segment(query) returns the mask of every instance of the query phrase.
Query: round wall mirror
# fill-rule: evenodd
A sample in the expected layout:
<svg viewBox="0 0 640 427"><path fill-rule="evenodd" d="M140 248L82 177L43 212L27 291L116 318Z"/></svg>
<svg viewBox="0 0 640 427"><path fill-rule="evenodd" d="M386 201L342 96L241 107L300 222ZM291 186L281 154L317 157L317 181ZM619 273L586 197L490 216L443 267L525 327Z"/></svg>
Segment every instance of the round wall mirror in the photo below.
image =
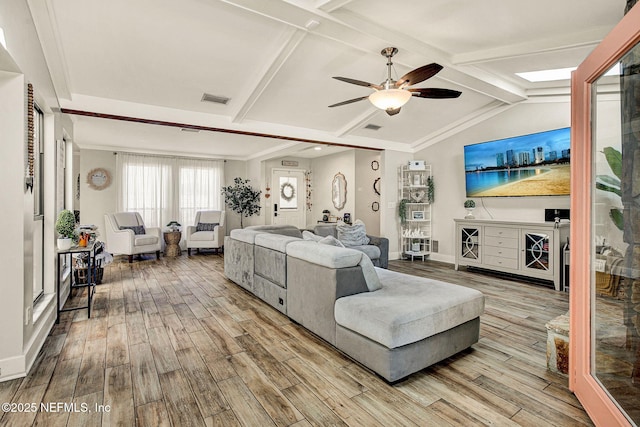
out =
<svg viewBox="0 0 640 427"><path fill-rule="evenodd" d="M343 209L346 202L347 187L347 183L345 177L342 173L338 173L333 177L332 188L332 200L334 207L338 210Z"/></svg>

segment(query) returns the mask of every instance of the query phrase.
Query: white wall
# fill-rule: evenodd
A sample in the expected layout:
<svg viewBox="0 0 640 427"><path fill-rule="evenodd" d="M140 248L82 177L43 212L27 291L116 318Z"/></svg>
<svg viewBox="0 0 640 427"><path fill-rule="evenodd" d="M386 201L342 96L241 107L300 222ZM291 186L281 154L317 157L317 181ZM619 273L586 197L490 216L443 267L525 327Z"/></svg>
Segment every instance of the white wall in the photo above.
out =
<svg viewBox="0 0 640 427"><path fill-rule="evenodd" d="M524 103L514 107L490 119L463 131L441 142L415 153L414 159L423 159L432 166L435 188L435 200L432 207L433 223L433 238L439 242L439 252L431 255L431 259L454 263L454 240L455 234L453 218L464 218L465 184L463 150L465 145L510 137L570 126L570 104L568 98L566 102ZM534 197L488 198L476 199L476 208L474 212L475 218L505 220L544 221L544 208L569 208L570 203L569 196L555 196L553 197Z"/></svg>
<svg viewBox="0 0 640 427"><path fill-rule="evenodd" d="M111 151L82 149L80 152L80 197L79 201L80 211L80 220L81 224L95 224L98 228L100 240L106 241L104 215L107 213L112 213L117 211L117 188L116 163L116 155ZM102 190L95 190L89 187L87 180L88 172L95 168L103 168L110 172L112 179L110 186Z"/></svg>
<svg viewBox="0 0 640 427"><path fill-rule="evenodd" d="M322 211L328 209L333 215L342 217L345 212L351 213L353 219L355 212L356 185L355 174L355 155L354 150L348 150L343 152L312 159L311 164L313 179L313 206L311 214L307 219L308 225L315 226L318 220L322 220ZM344 175L347 183L347 194L346 203L342 210L338 210L333 206L331 194L333 180L335 175L340 172Z"/></svg>
<svg viewBox="0 0 640 427"><path fill-rule="evenodd" d="M0 26L5 31L6 49L0 45L0 126L3 151L0 160L0 174L3 184L3 190L0 194L0 202L4 208L0 212L1 223L10 225L5 230L5 240L11 243L0 249L0 267L4 273L2 296L0 303L0 381L26 375L55 320L55 274L54 223L58 202L55 197L55 139L67 125L67 133L72 134L71 125L52 112L52 108L58 106L54 90L26 1L2 1L0 5ZM38 304L33 305L34 239L34 222L34 194L25 188L27 125L26 121L27 83L32 83L34 87L34 99L45 115L44 135L45 156L44 255L43 273L45 294Z"/></svg>
<svg viewBox="0 0 640 427"><path fill-rule="evenodd" d="M376 236L380 236L380 209L376 213L372 209L373 202L380 204L380 196L375 193L373 186L375 179L381 176L381 169L373 170L370 164L374 161L380 163L380 152L368 150L363 150L357 149L355 152L355 215L353 219L359 219L363 221L368 234Z"/></svg>

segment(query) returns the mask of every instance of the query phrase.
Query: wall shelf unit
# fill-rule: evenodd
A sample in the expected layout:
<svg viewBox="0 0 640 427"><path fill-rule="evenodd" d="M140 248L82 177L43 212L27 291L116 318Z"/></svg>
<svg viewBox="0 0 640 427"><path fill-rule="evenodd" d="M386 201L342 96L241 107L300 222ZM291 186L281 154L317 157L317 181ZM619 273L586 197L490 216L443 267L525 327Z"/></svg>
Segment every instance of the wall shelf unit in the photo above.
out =
<svg viewBox="0 0 640 427"><path fill-rule="evenodd" d="M431 178L431 166L419 161L412 161L410 165L401 166L398 173L399 191L399 201L405 200L406 216L406 221L400 224L400 239L399 246L402 257L411 259L418 258L423 260L430 255L432 248L431 239L432 233L431 216L431 205L429 201L429 187L428 183Z"/></svg>

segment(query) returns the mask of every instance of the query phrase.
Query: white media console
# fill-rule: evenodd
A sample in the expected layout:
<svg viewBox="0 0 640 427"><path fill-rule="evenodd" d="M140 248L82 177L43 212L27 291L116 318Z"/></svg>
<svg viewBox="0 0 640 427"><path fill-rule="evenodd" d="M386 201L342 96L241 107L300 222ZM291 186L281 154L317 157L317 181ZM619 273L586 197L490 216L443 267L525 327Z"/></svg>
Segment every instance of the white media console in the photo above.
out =
<svg viewBox="0 0 640 427"><path fill-rule="evenodd" d="M556 224L552 222L524 222L469 219L455 219L456 227L456 244L455 269L458 270L459 266L468 266L551 281L557 291L564 290L564 266L561 258L563 253L562 248L567 243L569 235L569 223Z"/></svg>

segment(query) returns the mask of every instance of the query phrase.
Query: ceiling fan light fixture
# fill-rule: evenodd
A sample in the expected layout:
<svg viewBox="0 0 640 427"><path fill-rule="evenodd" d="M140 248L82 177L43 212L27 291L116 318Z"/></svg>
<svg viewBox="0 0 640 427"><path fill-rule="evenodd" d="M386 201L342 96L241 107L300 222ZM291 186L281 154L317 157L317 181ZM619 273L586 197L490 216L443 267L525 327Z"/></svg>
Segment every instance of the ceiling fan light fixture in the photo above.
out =
<svg viewBox="0 0 640 427"><path fill-rule="evenodd" d="M372 93L368 98L373 105L378 108L383 110L396 109L400 108L406 104L412 96L412 93L406 90L400 89L384 89Z"/></svg>

